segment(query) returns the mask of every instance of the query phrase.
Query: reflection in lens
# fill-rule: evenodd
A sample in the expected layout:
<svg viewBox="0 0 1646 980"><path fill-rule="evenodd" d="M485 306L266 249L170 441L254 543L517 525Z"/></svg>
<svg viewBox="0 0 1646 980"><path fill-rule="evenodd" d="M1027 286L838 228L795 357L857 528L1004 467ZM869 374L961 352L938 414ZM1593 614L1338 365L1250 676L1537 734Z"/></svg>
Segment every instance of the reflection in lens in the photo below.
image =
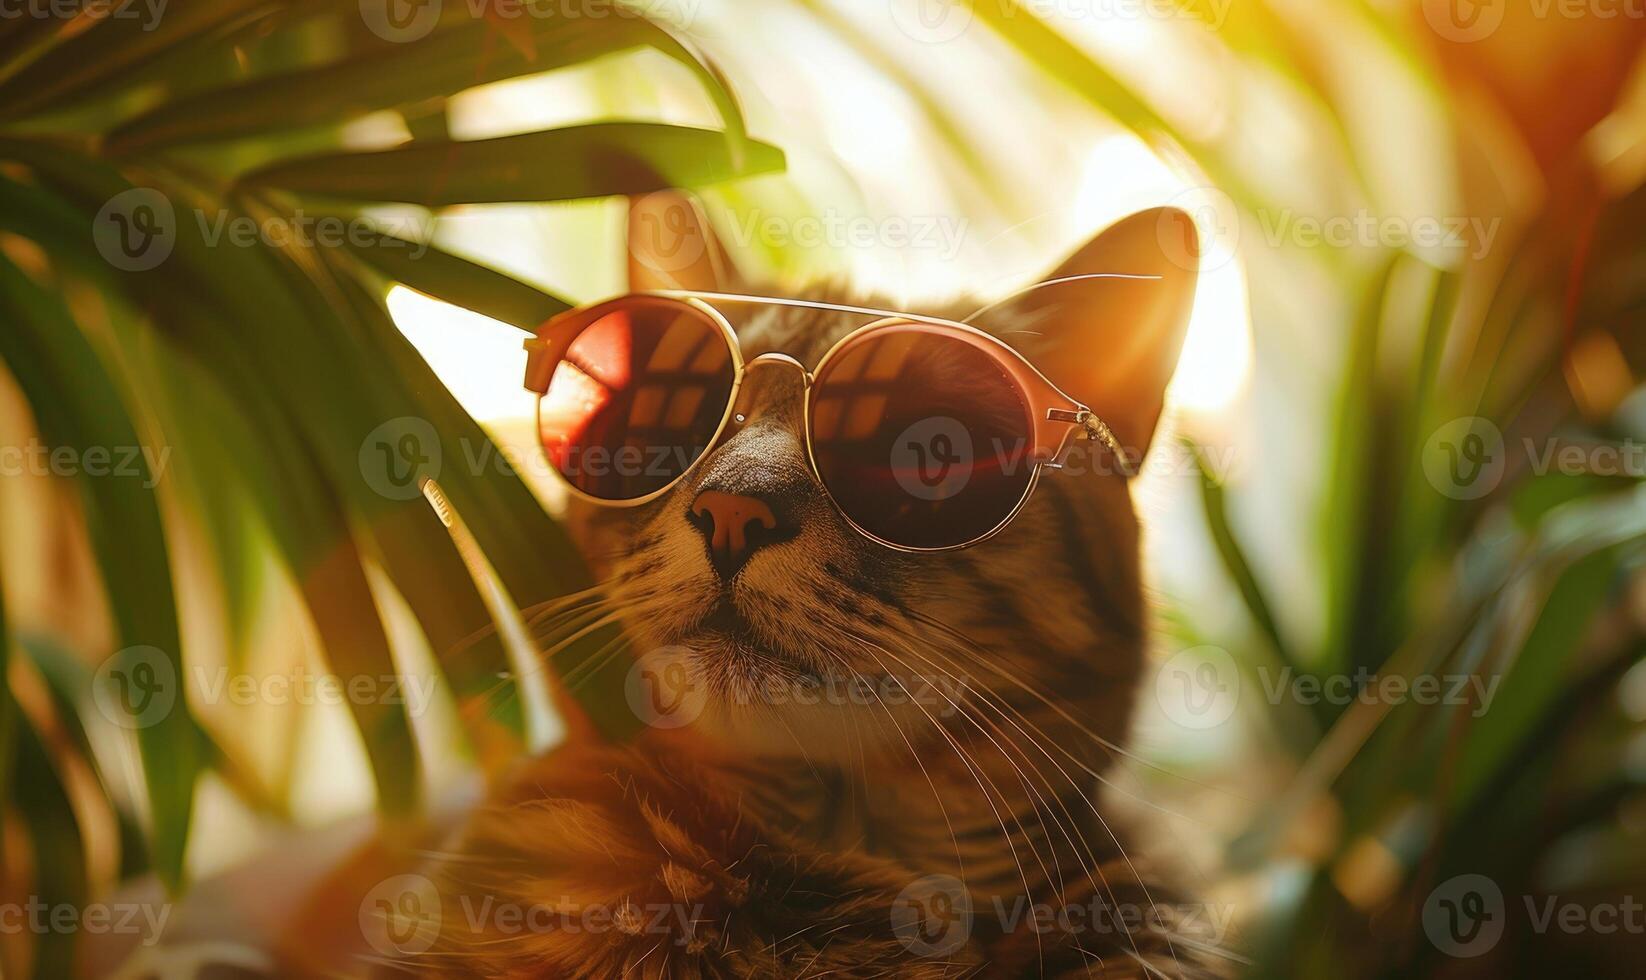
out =
<svg viewBox="0 0 1646 980"><path fill-rule="evenodd" d="M583 328L555 368L547 391L539 400L539 433L547 458L571 484L588 495L607 500L632 500L660 490L681 475L706 449L724 415L736 373L731 350L723 330L705 314L685 304L640 297L613 308Z"/></svg>
<svg viewBox="0 0 1646 980"><path fill-rule="evenodd" d="M840 351L823 366L813 389L810 421L813 450L820 477L844 513L870 534L901 546L926 549L963 545L990 532L1009 516L1023 498L1032 476L1029 411L1018 388L996 358L969 342L924 325L911 324L874 331Z"/></svg>

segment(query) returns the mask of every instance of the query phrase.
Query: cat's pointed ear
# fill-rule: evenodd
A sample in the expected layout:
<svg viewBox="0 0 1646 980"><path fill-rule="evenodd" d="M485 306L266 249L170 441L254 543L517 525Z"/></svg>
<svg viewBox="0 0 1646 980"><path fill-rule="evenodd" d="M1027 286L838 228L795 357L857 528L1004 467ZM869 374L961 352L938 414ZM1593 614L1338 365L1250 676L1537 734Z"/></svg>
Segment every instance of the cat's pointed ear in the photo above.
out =
<svg viewBox="0 0 1646 980"><path fill-rule="evenodd" d="M719 243L699 203L688 193L670 189L631 199L627 223L627 259L629 288L633 291L661 290L728 291L735 277L728 258Z"/></svg>
<svg viewBox="0 0 1646 980"><path fill-rule="evenodd" d="M1188 326L1199 265L1199 239L1193 219L1180 209L1161 208L1134 214L1108 228L1067 259L1039 285L979 318L980 326L998 325L1005 339L1023 351L1048 378L1107 422L1129 454L1139 460L1146 453L1163 409L1165 388L1175 369ZM1057 283L1062 279L1103 274L1149 278L1096 278Z"/></svg>

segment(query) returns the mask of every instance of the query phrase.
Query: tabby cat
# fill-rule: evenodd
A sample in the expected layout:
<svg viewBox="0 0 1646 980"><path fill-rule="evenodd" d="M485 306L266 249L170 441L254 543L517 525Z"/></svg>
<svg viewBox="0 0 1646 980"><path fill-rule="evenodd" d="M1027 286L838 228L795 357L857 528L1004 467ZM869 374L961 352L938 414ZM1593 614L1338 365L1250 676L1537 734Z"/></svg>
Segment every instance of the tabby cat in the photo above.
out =
<svg viewBox="0 0 1646 980"><path fill-rule="evenodd" d="M1105 811L1097 789L1129 731L1149 633L1130 480L1117 466L1094 463L1047 474L1026 506L1000 534L964 550L910 554L870 541L841 519L806 463L800 371L752 370L736 399L737 422L672 490L637 508L609 508L573 500L568 521L604 585L596 610L619 612L637 655L670 650L700 699L687 723L657 724L623 747L575 739L524 766L468 819L460 835L426 872L444 904L437 938L402 964L416 974L499 977L1219 976L1225 959L1197 923L1196 907ZM1125 272L1141 278L1084 280L1021 294L974 321L1024 354L1056 385L1092 407L1139 460L1151 442L1186 329L1195 283L1196 230L1186 214L1160 209L1123 220L1074 253L1050 279ZM631 219L630 287L762 292L732 275L695 205L670 195L637 206ZM728 305L744 358L780 351L808 367L865 317L826 308ZM639 222L658 206L710 244L700 260L665 271L643 252ZM715 519L743 521L739 511L701 506L705 494L768 514L727 563L710 547ZM876 299L825 288L800 298L879 308ZM963 318L974 302L920 313Z"/></svg>

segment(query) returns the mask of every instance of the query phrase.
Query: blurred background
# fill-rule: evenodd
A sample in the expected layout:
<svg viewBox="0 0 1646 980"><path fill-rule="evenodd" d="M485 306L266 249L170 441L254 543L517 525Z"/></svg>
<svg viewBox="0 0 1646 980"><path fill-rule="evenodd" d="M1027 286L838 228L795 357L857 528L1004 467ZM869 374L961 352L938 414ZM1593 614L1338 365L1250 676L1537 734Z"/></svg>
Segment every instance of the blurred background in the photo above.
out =
<svg viewBox="0 0 1646 980"><path fill-rule="evenodd" d="M1171 390L1170 424L1137 487L1160 630L1131 759L1117 763L1115 806L1135 809L1239 927L1238 949L1252 976L1624 975L1646 950L1646 399L1636 389L1646 358L1646 5L1627 0L474 0L155 0L0 6L0 907L88 908L145 879L177 892L237 868L300 829L380 822L390 842L528 746L529 714L481 593L498 584L523 608L589 584L553 517L560 503L533 449L521 340L549 314L623 290L623 226L630 196L691 187L743 273L778 288L836 278L898 305L1010 293L1116 218L1165 203L1194 214L1208 248L1186 351ZM94 974L82 927L12 928L0 921L0 976ZM555 660L610 736L633 725L598 631ZM415 486L438 475L496 576L480 590Z"/></svg>

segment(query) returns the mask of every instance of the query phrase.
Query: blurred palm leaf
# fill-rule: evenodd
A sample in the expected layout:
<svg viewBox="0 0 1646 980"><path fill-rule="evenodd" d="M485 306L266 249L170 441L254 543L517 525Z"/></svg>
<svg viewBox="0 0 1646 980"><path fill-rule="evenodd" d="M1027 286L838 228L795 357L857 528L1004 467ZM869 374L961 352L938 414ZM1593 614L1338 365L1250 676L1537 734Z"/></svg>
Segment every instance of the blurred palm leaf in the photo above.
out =
<svg viewBox="0 0 1646 980"><path fill-rule="evenodd" d="M1634 388L1645 364L1646 197L1636 175L1601 180L1561 119L1605 117L1628 62L1600 64L1574 111L1514 75L1516 29L1477 45L1439 39L1416 2L1250 0L1231 7L1178 0L1176 22L1222 68L1218 117L1181 120L1181 107L1098 52L1084 23L1061 24L1030 3L970 2L976 21L1041 74L1225 191L1250 229L1295 206L1332 214L1389 208L1510 218L1493 253L1435 268L1433 255L1387 243L1337 250L1243 241L1260 355L1304 337L1326 340L1324 402L1288 412L1328 417L1298 562L1320 583L1318 617L1282 615L1295 598L1241 519L1241 505L1275 487L1206 479L1200 492L1212 551L1250 622L1217 641L1251 671L1278 665L1301 676L1462 674L1498 683L1492 705L1272 705L1291 786L1230 844L1224 871L1276 894L1250 925L1260 975L1401 975L1456 966L1423 941L1419 920L1428 890L1454 873L1481 873L1528 893L1559 881L1639 887L1646 873L1622 814L1643 803L1638 768L1626 751L1640 724L1618 708L1620 685L1646 652L1636 597L1646 553L1639 478L1530 473L1521 452L1494 491L1470 500L1446 496L1426 468L1428 442L1453 418L1482 416L1509 446L1552 440L1615 446L1646 433L1618 392L1597 398L1574 351L1589 346ZM195 5L147 33L128 22L0 22L0 302L22 328L0 342L49 440L68 446L159 435L179 448L176 485L211 529L205 537L233 609L252 608L249 556L270 549L299 583L337 673L393 669L367 572L379 567L411 606L441 665L479 737L517 726L513 702L491 698L504 660L495 643L463 644L486 615L448 544L420 504L372 492L357 457L368 432L407 416L431 424L449 458L485 439L387 319L383 286L394 281L528 330L566 303L516 278L384 228L341 249L213 247L195 222L179 221L172 258L147 273L112 268L84 232L108 200L135 187L155 187L182 213L361 217L387 201L439 210L467 203L560 200L705 184L782 167L779 151L750 138L719 70L667 30L632 17L534 18L506 32L451 7L428 37L400 45L366 32L351 5L291 0ZM464 89L645 47L684 67L721 115L719 131L616 119L468 142L449 138L444 101ZM514 594L528 604L585 584L565 540L515 478L487 469L442 479ZM121 645L153 644L186 668L163 559L171 536L152 494L80 481L88 523L138 520L144 548L100 546ZM180 881L195 772L232 764L206 727L183 719L140 732L157 871ZM0 698L0 788L48 772L25 817L37 852L78 848L50 777L50 710ZM356 710L386 812L416 810L419 760L400 712ZM924 88L914 101L990 202L1010 201L983 133L966 132L954 107ZM827 0L798 0L793 4L905 85L922 77ZM1493 199L1512 179L1489 169L1497 146L1526 143L1546 186L1530 202ZM389 110L415 138L389 147L345 142L339 127ZM581 687L595 719L620 734L625 715L610 675ZM1526 943L1511 939L1475 967L1537 970ZM1306 180L1274 179L1264 153L1277 132ZM70 859L51 866L53 894L84 894L84 869ZM1388 82L1410 115L1391 118L1367 91ZM587 673L603 637L565 655L564 669ZM1305 324L1282 300L1315 285ZM1539 23L1548 39L1590 28ZM36 962L57 967L67 953L45 949Z"/></svg>
<svg viewBox="0 0 1646 980"><path fill-rule="evenodd" d="M266 557L290 572L327 656L326 670L341 677L393 675L399 671L370 572L378 567L409 604L433 652L464 651L442 666L472 725L516 730L515 706L494 694L504 662L495 640L464 644L487 616L452 546L416 492L382 494L360 460L369 433L411 418L430 427L449 461L488 443L387 317L385 288L396 281L530 330L566 303L507 275L385 230L353 236L346 251L293 242L224 243L211 230L238 219L292 221L300 194L348 205L333 216L366 224L355 208L401 201L438 209L462 202L567 200L700 185L782 168L781 152L746 138L738 106L716 69L670 33L637 17L532 17L524 38L464 15L446 17L424 40L400 45L369 35L354 5L260 1L185 5L146 31L132 18L25 21L0 33L0 307L0 359L21 388L45 442L81 453L100 447L164 447L177 470L76 480L116 628L110 648L80 653L89 661L60 705L96 724L97 669L118 678L137 647L165 660L160 673L181 682L201 660L185 647L173 584L171 512L196 515L233 624L227 655L237 663ZM345 147L339 127L370 112L400 109L418 133L428 104L482 83L560 68L639 47L655 50L689 69L723 117L720 131L624 120L469 142L430 138L367 152ZM588 584L566 538L512 473L450 465L441 480L514 594L530 604ZM243 785L233 759L181 698L162 718L133 725L142 760L140 793L108 792L150 834L145 856L168 886L182 885L196 779L210 768ZM20 714L11 695L0 700L0 788L18 804L32 839L38 894L77 900L89 887L79 845L39 727L53 716L38 705ZM410 719L401 705L351 703L386 818L415 816L423 779ZM93 222L152 217L119 208L134 192L172 212L161 262L113 262ZM595 722L615 734L631 723L609 666L578 687ZM40 975L64 975L67 950L41 947L33 959ZM569 669L600 647L597 637L563 656ZM0 654L15 650L0 618ZM256 142L284 130L301 139Z"/></svg>

